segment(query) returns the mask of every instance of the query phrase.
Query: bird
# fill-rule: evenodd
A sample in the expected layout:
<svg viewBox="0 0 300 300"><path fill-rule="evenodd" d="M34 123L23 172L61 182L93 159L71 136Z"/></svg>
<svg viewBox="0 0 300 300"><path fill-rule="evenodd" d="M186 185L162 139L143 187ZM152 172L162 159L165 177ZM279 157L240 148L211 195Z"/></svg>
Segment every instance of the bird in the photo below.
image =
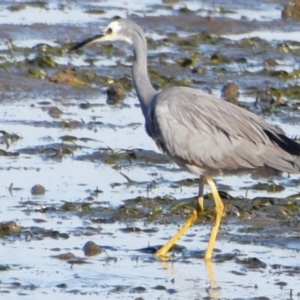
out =
<svg viewBox="0 0 300 300"><path fill-rule="evenodd" d="M189 228L199 219L204 209L204 186L206 182L210 188L215 205L215 216L204 258L208 262L212 261L215 243L225 208L214 181L212 177L235 173L251 173L258 170L272 170L291 173L300 173L300 144L286 136L280 130L269 124L258 115L195 88L179 86L173 86L161 91L155 89L151 83L148 73L147 64L148 53L146 36L142 28L134 20L120 18L111 20L107 26L97 34L73 45L69 50L72 51L92 43L122 41L128 43L132 46L134 58L132 68L132 77L135 89L145 121L145 131L154 141L158 148L176 163L180 167L200 177L196 206L185 223L165 245L158 249L155 254L159 258L163 259L168 257L168 252Z"/></svg>

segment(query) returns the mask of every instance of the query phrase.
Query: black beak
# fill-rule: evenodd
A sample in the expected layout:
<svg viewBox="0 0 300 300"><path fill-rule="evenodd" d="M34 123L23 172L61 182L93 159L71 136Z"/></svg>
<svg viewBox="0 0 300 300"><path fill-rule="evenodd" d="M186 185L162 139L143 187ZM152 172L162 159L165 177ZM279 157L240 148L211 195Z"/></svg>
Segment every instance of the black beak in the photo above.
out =
<svg viewBox="0 0 300 300"><path fill-rule="evenodd" d="M105 35L101 34L97 34L99 35L96 35L92 37L85 39L85 40L74 45L68 50L69 52L75 50L76 50L86 45L91 43L96 40L101 38Z"/></svg>

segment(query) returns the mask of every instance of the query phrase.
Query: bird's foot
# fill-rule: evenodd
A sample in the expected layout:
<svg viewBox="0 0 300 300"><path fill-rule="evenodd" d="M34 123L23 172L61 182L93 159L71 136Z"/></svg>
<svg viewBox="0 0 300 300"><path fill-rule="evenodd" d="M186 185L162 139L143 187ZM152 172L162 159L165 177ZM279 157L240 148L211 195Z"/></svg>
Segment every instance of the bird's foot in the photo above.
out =
<svg viewBox="0 0 300 300"><path fill-rule="evenodd" d="M156 257L161 260L166 261L170 259L170 257L166 252L158 250L155 254Z"/></svg>

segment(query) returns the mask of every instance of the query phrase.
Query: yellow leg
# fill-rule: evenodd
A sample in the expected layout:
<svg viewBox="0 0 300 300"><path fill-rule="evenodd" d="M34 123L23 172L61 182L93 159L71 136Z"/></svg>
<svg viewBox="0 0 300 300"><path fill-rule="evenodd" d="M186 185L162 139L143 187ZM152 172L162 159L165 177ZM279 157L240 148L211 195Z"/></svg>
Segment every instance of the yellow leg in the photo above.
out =
<svg viewBox="0 0 300 300"><path fill-rule="evenodd" d="M167 253L170 249L180 238L193 224L200 216L203 211L203 193L204 183L206 179L203 175L202 177L201 175L199 185L198 201L196 209L194 209L191 215L183 226L166 244L161 248L157 251L155 255L160 258L164 258L167 257Z"/></svg>
<svg viewBox="0 0 300 300"><path fill-rule="evenodd" d="M210 239L208 245L205 256L205 260L211 260L212 254L218 231L224 211L224 206L222 201L220 197L215 184L212 178L211 177L207 177L207 182L210 187L213 197L215 204L215 209L216 213L215 220L211 233Z"/></svg>

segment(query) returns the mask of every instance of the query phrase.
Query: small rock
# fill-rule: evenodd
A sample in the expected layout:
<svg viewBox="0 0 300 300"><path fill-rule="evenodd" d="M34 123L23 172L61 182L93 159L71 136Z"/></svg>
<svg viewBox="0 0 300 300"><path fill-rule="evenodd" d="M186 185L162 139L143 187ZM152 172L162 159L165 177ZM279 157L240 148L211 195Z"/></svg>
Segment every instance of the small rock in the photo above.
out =
<svg viewBox="0 0 300 300"><path fill-rule="evenodd" d="M92 256L100 254L102 252L102 248L98 245L92 241L89 241L84 245L83 250L85 255L88 256Z"/></svg>
<svg viewBox="0 0 300 300"><path fill-rule="evenodd" d="M139 287L135 287L130 290L130 293L142 293L146 292L146 288L145 288L141 286L137 286Z"/></svg>
<svg viewBox="0 0 300 300"><path fill-rule="evenodd" d="M171 288L166 290L168 292L166 293L173 294L178 293L176 292L178 291L172 288Z"/></svg>
<svg viewBox="0 0 300 300"><path fill-rule="evenodd" d="M153 289L158 290L166 290L166 287L162 285L158 285L154 287L153 288Z"/></svg>
<svg viewBox="0 0 300 300"><path fill-rule="evenodd" d="M12 221L8 221L6 222L1 222L0 225L0 234L4 234L17 233L21 231L21 226L19 226L16 222Z"/></svg>
<svg viewBox="0 0 300 300"><path fill-rule="evenodd" d="M31 189L31 194L34 195L44 195L46 191L44 187L41 185L38 184L34 185Z"/></svg>
<svg viewBox="0 0 300 300"><path fill-rule="evenodd" d="M90 103L86 102L87 103L81 103L79 104L79 108L84 109L89 109L91 107Z"/></svg>
<svg viewBox="0 0 300 300"><path fill-rule="evenodd" d="M113 83L107 88L106 93L107 91L107 103L110 104L115 104L121 101L125 98L125 92L123 86L119 83Z"/></svg>
<svg viewBox="0 0 300 300"><path fill-rule="evenodd" d="M286 5L282 11L282 18L285 19L292 19L298 21L300 20L300 1L298 0L294 0L292 1L291 1Z"/></svg>
<svg viewBox="0 0 300 300"><path fill-rule="evenodd" d="M48 113L52 118L59 118L60 116L63 112L58 108L54 106L51 106L50 108L49 106Z"/></svg>
<svg viewBox="0 0 300 300"><path fill-rule="evenodd" d="M277 282L274 284L277 285L281 287L282 288L288 285L286 284L288 283L281 281Z"/></svg>
<svg viewBox="0 0 300 300"><path fill-rule="evenodd" d="M228 82L230 83L225 84L222 89L221 92L221 97L226 101L237 105L239 101L238 102L239 94L239 90L238 85L233 82Z"/></svg>
<svg viewBox="0 0 300 300"><path fill-rule="evenodd" d="M60 283L62 284L57 284L56 287L59 288L67 288L67 285L64 283Z"/></svg>

